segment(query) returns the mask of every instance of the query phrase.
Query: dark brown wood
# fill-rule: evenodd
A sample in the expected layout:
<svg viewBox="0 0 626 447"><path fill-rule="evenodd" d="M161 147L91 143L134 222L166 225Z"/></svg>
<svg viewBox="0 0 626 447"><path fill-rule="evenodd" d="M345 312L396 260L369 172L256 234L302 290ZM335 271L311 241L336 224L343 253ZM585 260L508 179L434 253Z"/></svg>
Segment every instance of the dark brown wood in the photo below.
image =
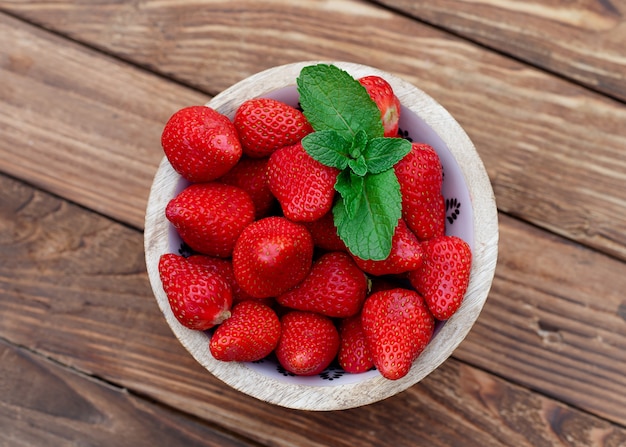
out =
<svg viewBox="0 0 626 447"><path fill-rule="evenodd" d="M441 28L449 30L464 37L585 85L590 88L621 100L626 100L626 52L624 48L626 16L626 4L621 1L603 1L587 0L568 2L559 0L515 1L495 0L485 1L463 0L418 1L410 0L383 0L374 2L383 4Z"/></svg>
<svg viewBox="0 0 626 447"><path fill-rule="evenodd" d="M242 447L253 445L242 440L234 438L186 415L133 395L122 389L80 374L28 350L14 346L0 338L0 446L16 446L135 445L165 446L182 445L189 446Z"/></svg>
<svg viewBox="0 0 626 447"><path fill-rule="evenodd" d="M312 58L341 59L377 66L407 79L440 101L456 117L470 135L484 161L493 184L499 209L509 214L626 260L626 195L623 150L626 145L626 112L623 105L550 75L367 3L274 2L262 5L257 2L239 2L234 12L230 3L210 2L202 8L177 2L92 4L52 3L40 9L37 3L3 3L10 11L141 65L151 64L151 68L214 94L248 75L273 65ZM6 171L119 219L141 227L147 191L159 158L158 137L164 121L173 108L201 101L202 95L147 74L5 17L1 34L13 40L0 71L8 80L3 97L15 109L30 108L30 122L13 112L4 118L14 129L0 143L0 156ZM92 104L95 112L89 115L77 105L89 97L76 97L77 104L50 118L47 111L58 97L66 97L69 88L93 92L92 74L106 88L105 99ZM57 161L41 148L59 144L76 162ZM76 67L58 73L66 58L95 69L87 75ZM11 61L17 58L33 61L31 69L17 73ZM47 75L61 88L42 88ZM63 176L55 177L39 166L53 167ZM283 18L281 32L275 32L275 21ZM111 141L112 127L123 136ZM18 85L21 95L9 93ZM234 42L243 43L234 51Z"/></svg>
<svg viewBox="0 0 626 447"><path fill-rule="evenodd" d="M508 414L506 424L515 425L530 417L532 428L514 435L514 445L537 445L530 435L551 439L555 414L568 413L567 417L588 419L586 427L604 427L620 439L622 429L590 416L585 416L552 399L543 397L453 359L418 385L398 396L365 408L330 414L309 414L270 406L226 387L200 367L175 340L152 298L143 265L141 233L4 177L0 182L1 190L9 192L0 205L0 275L3 298L0 302L0 336L12 343L26 347L84 373L94 375L262 442L316 445L339 439L346 425L359 433L364 445L375 445L387 435L385 424L394 419L399 446L415 439L449 445L456 443L502 445L501 436L513 436L514 428L503 429L501 419L491 420L499 411ZM503 248L500 269L494 285L495 299L489 302L475 332L461 345L459 357L490 369L494 373L544 390L558 399L623 424L624 394L620 392L624 379L617 372L626 367L626 361L613 347L623 345L626 337L609 299L604 308L595 303L595 294L610 295L620 270L610 273L617 261L599 255L590 257L608 275L594 287L593 297L582 291L570 294L582 303L571 308L571 300L553 281L563 282L549 262L543 262L545 280L528 286L508 276L536 276L537 265L521 259L531 259L534 245L542 244L548 251L558 247L563 256L574 256L581 249L540 233L531 238L534 232L505 218L503 225ZM577 326L589 332L590 343L575 344L566 329L589 317L584 307L598 307L595 327ZM550 349L538 331L562 331L558 348ZM591 432L574 434L569 427L560 436L591 436ZM543 318L535 327L528 327L534 320L523 312ZM446 419L447 410L459 425L450 427ZM562 311L555 324L550 305ZM363 417L373 418L366 429L360 426ZM516 299L513 303L503 296L509 292ZM423 420L425 414L442 421ZM347 439L335 445L351 445ZM517 405L524 415L514 413ZM413 411L405 416L407 405Z"/></svg>

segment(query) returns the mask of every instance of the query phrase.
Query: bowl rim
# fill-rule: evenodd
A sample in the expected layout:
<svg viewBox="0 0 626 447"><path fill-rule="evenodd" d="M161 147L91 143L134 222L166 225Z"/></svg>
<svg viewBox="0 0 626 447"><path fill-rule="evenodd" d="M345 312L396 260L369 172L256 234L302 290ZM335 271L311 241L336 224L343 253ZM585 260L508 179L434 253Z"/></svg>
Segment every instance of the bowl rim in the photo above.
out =
<svg viewBox="0 0 626 447"><path fill-rule="evenodd" d="M459 165L469 192L473 213L474 238L472 250L473 259L468 290L458 311L447 321L418 358L408 374L399 380L392 381L377 375L356 383L327 386L286 383L264 375L247 367L245 363L223 362L214 359L207 348L207 337L205 333L188 329L178 322L171 311L159 277L158 262L160 255L169 251L168 231L169 227L164 211L180 179L165 157L161 161L150 190L146 211L144 231L144 245L147 271L152 289L158 304L168 324L180 342L199 363L215 376L233 388L263 401L293 409L324 411L346 409L370 404L395 395L420 381L443 363L466 337L481 311L489 293L496 269L498 242L498 217L494 194L485 167L468 135L446 109L419 88L399 77L371 66L341 61L304 61L272 67L247 77L218 94L206 104L231 118L243 100L260 96L296 83L302 67L321 63L334 65L345 70L356 78L368 75L379 75L389 82L403 106L409 109L425 122L444 142Z"/></svg>

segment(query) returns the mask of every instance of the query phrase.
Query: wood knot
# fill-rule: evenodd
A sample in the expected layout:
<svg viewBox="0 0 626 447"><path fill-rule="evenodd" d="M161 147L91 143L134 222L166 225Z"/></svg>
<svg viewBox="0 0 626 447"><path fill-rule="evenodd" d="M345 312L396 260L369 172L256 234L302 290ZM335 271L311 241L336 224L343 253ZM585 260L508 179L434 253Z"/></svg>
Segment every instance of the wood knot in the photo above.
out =
<svg viewBox="0 0 626 447"><path fill-rule="evenodd" d="M537 323L536 332L542 340L544 344L555 345L559 345L562 343L563 339L560 329L556 325L540 320Z"/></svg>

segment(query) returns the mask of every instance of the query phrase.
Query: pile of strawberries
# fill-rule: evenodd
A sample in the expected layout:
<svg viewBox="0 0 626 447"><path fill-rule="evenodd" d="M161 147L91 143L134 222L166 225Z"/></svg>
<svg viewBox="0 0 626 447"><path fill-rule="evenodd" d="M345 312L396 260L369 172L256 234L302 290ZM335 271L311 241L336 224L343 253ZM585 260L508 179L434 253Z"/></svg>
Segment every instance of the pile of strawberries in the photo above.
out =
<svg viewBox="0 0 626 447"><path fill-rule="evenodd" d="M376 367L384 377L394 380L406 376L413 362L431 340L436 320L448 320L460 306L468 285L471 260L470 248L462 239L444 234L445 205L441 192L442 168L435 150L426 144L412 143L412 149L394 168L402 194L402 216L394 232L390 256L383 260L361 259L350 253L334 227L332 209L336 194L334 187L339 171L310 158L300 140L314 131L301 110L269 98L255 98L242 103L232 120L207 106L193 106L177 111L166 124L162 136L162 147L173 168L191 184L168 203L165 215L194 254L189 256L170 253L160 256L159 273L174 316L182 325L195 330L212 330L209 347L215 359L226 361L255 361L273 354L287 371L300 375L320 374L335 358L346 372L359 373ZM397 136L400 104L389 84L377 75L358 79L379 108L386 136Z"/></svg>

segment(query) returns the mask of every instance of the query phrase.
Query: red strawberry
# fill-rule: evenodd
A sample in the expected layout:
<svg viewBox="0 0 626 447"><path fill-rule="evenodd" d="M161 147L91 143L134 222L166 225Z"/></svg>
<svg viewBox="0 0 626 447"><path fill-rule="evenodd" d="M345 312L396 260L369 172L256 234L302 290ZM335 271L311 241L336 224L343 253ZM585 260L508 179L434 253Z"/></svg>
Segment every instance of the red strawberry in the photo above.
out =
<svg viewBox="0 0 626 447"><path fill-rule="evenodd" d="M405 200L403 195L403 207L406 202L406 211L403 210L403 216L413 232L420 241L425 241L445 234L445 197L439 192L431 192L426 191L411 196L410 200Z"/></svg>
<svg viewBox="0 0 626 447"><path fill-rule="evenodd" d="M254 222L245 228L238 240L233 251L233 266L236 280L244 291L256 298L265 298L278 296L300 283L308 274L311 268L313 253L313 243L311 235L305 227L281 217L271 216Z"/></svg>
<svg viewBox="0 0 626 447"><path fill-rule="evenodd" d="M207 255L222 257L229 257L237 239L244 228L254 220L254 206L248 194L240 188L216 182L209 183L191 184L167 204L166 211L166 216L176 229L182 239L186 243L194 250Z"/></svg>
<svg viewBox="0 0 626 447"><path fill-rule="evenodd" d="M398 128L401 110L400 102L394 93L392 88L387 81L378 76L373 75L364 77L359 79L359 83L365 87L369 95L379 108L384 128L384 137L397 137L398 133Z"/></svg>
<svg viewBox="0 0 626 447"><path fill-rule="evenodd" d="M212 336L209 344L211 353L216 360L226 361L250 362L259 360L267 356L275 349L281 334L281 325L277 315L269 306L257 301L245 301L235 305L232 309L232 316L226 320L217 328Z"/></svg>
<svg viewBox="0 0 626 447"><path fill-rule="evenodd" d="M385 378L392 380L400 379L408 373L413 362L425 348L433 335L435 321L422 297L416 291L399 288L375 293L369 296L364 303L361 320L367 343L370 349L375 366Z"/></svg>
<svg viewBox="0 0 626 447"><path fill-rule="evenodd" d="M401 189L402 199L402 214L408 226L420 240L426 240L444 234L445 230L445 203L441 190L443 178L440 160L434 149L430 145L419 143L412 143L412 149L394 168Z"/></svg>
<svg viewBox="0 0 626 447"><path fill-rule="evenodd" d="M233 167L238 161L243 153L234 124L225 116L207 106L190 106L177 111L167 122L162 133L161 141L164 152L173 168L183 177L192 182L205 182L213 180L221 176Z"/></svg>
<svg viewBox="0 0 626 447"><path fill-rule="evenodd" d="M224 278L219 274L198 264L190 262L185 258L179 255L168 253L160 257L158 268L162 285L168 299L172 311L176 319L187 328L197 330L206 330L230 317L230 308L232 304L232 295L230 286Z"/></svg>
<svg viewBox="0 0 626 447"><path fill-rule="evenodd" d="M220 258L201 255L192 255L187 258L190 263L201 265L208 270L219 273L227 282L231 287L233 298L233 304L254 298L250 296L250 295L243 291L237 282L234 275L232 263L230 260Z"/></svg>
<svg viewBox="0 0 626 447"><path fill-rule="evenodd" d="M361 315L358 314L351 317L341 320L339 328L340 340L340 345L338 355L338 360L339 364L346 372L353 373L360 373L368 371L374 366L372 356L366 341L361 320Z"/></svg>
<svg viewBox="0 0 626 447"><path fill-rule="evenodd" d="M339 337L337 329L331 319L320 314L298 311L291 311L281 318L282 332L278 345L275 351L278 361L285 370L297 375L313 375L321 373L334 360L339 348Z"/></svg>
<svg viewBox="0 0 626 447"><path fill-rule="evenodd" d="M255 159L244 157L230 171L219 179L219 181L228 184L239 187L249 194L255 206L255 215L257 220L267 216L275 203L275 199L269 189L267 177L267 170L268 158Z"/></svg>
<svg viewBox="0 0 626 447"><path fill-rule="evenodd" d="M270 158L268 166L268 174L269 188L278 200L285 216L291 220L304 222L317 220L329 212L332 206L335 192L334 186L339 173L338 169L323 165L308 155L300 143L290 146L284 147L274 152Z"/></svg>
<svg viewBox="0 0 626 447"><path fill-rule="evenodd" d="M358 313L365 298L368 286L367 278L348 254L344 252L331 252L323 255L314 263L309 274L299 285L287 292L277 297L277 302L281 305L300 310L316 312L331 317L347 317Z"/></svg>
<svg viewBox="0 0 626 447"><path fill-rule="evenodd" d="M324 250L331 251L347 251L347 248L345 244L338 235L334 221L333 212L328 212L319 219L309 222L301 222L311 232L315 246Z"/></svg>
<svg viewBox="0 0 626 447"><path fill-rule="evenodd" d="M244 153L251 157L258 158L268 156L276 150L282 147L292 145L299 141L313 130L301 111L282 102L268 98L256 98L244 102L236 111L234 123L240 138Z"/></svg>
<svg viewBox="0 0 626 447"><path fill-rule="evenodd" d="M376 276L391 274L398 274L409 271L414 270L420 266L422 262L422 249L420 243L416 237L407 226L403 219L400 219L396 228L392 241L391 251L388 257L383 260L364 260L354 256L356 263L363 271Z"/></svg>
<svg viewBox="0 0 626 447"><path fill-rule="evenodd" d="M466 292L469 283L472 254L469 245L463 240L455 236L448 236L444 235L422 243L424 254L424 261L421 267L415 271L409 273L409 279L414 288L424 297L432 314L439 320L445 320L451 317L460 306Z"/></svg>

